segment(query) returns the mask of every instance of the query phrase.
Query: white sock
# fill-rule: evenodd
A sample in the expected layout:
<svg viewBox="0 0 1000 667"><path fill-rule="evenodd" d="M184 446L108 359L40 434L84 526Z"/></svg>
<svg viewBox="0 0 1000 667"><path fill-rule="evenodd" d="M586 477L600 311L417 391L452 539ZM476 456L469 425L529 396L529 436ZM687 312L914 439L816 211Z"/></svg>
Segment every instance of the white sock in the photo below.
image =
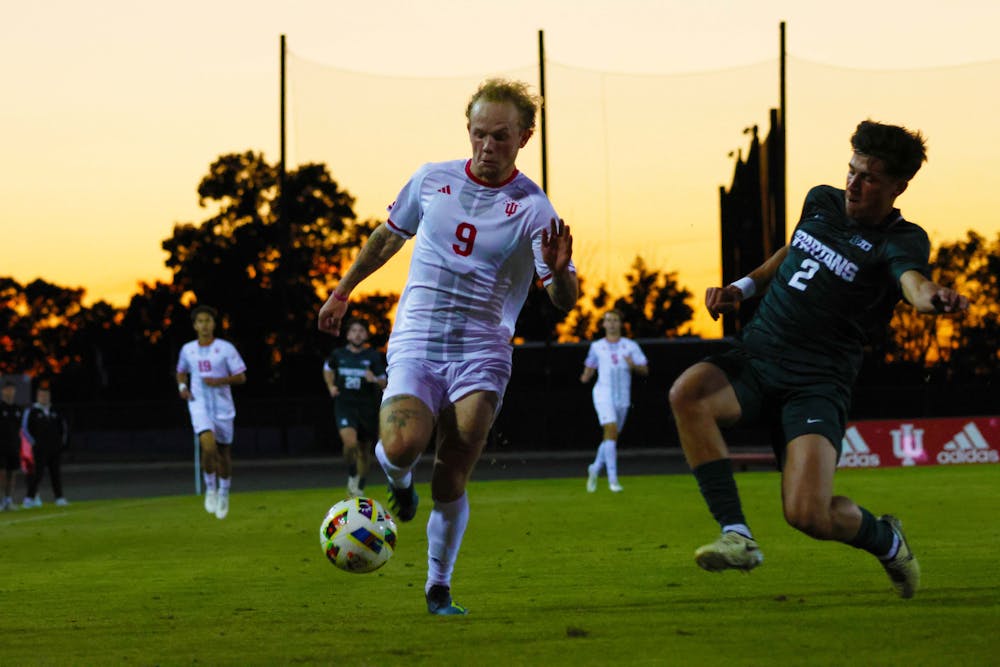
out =
<svg viewBox="0 0 1000 667"><path fill-rule="evenodd" d="M606 442L602 441L599 446L597 450L595 458L591 467L595 472L599 473L603 469L604 465L604 457L605 443Z"/></svg>
<svg viewBox="0 0 1000 667"><path fill-rule="evenodd" d="M215 473L204 473L203 475L207 491L215 491L217 488L217 477Z"/></svg>
<svg viewBox="0 0 1000 667"><path fill-rule="evenodd" d="M231 484L231 478L223 478L219 477L219 492L221 493L228 494Z"/></svg>
<svg viewBox="0 0 1000 667"><path fill-rule="evenodd" d="M893 541L888 552L884 555L878 558L884 562L885 561L893 559L898 553L901 542L898 534L894 529L893 534Z"/></svg>
<svg viewBox="0 0 1000 667"><path fill-rule="evenodd" d="M463 493L461 497L453 501L445 503L435 501L427 523L428 553L428 574L425 586L425 594L434 585L450 586L453 569L469 519L469 504L467 494Z"/></svg>
<svg viewBox="0 0 1000 667"><path fill-rule="evenodd" d="M609 484L618 484L617 469L617 463L616 440L605 440L602 444L605 464L607 468L607 473Z"/></svg>
<svg viewBox="0 0 1000 667"><path fill-rule="evenodd" d="M412 484L412 476L411 472L413 468L419 460L419 456L410 466L404 467L399 467L391 463L388 458L381 440L379 440L375 448L375 455L390 482L396 487L402 489L409 488Z"/></svg>
<svg viewBox="0 0 1000 667"><path fill-rule="evenodd" d="M747 525L743 524L730 524L728 525L722 526L722 533L730 532L734 532L743 536L749 539L753 539L752 533Z"/></svg>

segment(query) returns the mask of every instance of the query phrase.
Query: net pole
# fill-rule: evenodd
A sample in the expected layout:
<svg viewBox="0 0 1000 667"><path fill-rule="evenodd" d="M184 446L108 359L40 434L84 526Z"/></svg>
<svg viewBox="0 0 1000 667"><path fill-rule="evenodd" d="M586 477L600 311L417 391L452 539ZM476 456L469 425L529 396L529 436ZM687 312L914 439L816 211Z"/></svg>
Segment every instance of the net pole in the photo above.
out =
<svg viewBox="0 0 1000 667"><path fill-rule="evenodd" d="M194 468L195 490L196 495L201 495L201 482L200 459L200 444L198 435L194 434Z"/></svg>

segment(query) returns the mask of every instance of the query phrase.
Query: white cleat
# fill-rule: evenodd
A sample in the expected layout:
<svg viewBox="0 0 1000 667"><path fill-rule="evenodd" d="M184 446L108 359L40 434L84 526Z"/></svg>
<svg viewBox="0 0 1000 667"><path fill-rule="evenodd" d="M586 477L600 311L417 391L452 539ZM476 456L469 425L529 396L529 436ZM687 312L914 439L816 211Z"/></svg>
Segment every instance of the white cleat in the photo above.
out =
<svg viewBox="0 0 1000 667"><path fill-rule="evenodd" d="M218 493L217 504L215 515L217 519L225 519L229 510L229 493Z"/></svg>
<svg viewBox="0 0 1000 667"><path fill-rule="evenodd" d="M745 571L750 571L759 565L763 560L763 555L756 542L735 532L726 532L713 543L698 548L695 553L695 559L698 565L708 571L718 572L728 569L737 569Z"/></svg>
<svg viewBox="0 0 1000 667"><path fill-rule="evenodd" d="M616 482L609 483L609 488L611 492L618 493L623 491L623 487L620 483Z"/></svg>
<svg viewBox="0 0 1000 667"><path fill-rule="evenodd" d="M899 539L899 546L896 554L892 559L881 561L884 568L889 576L898 595L905 599L912 598L919 586L920 576L920 569L919 564L910 548L902 530L902 525L898 518L891 515L884 515L880 518L888 522Z"/></svg>
<svg viewBox="0 0 1000 667"><path fill-rule="evenodd" d="M593 493L596 491L598 482L598 472L592 465L588 467L588 477L586 485L586 489L588 493Z"/></svg>
<svg viewBox="0 0 1000 667"><path fill-rule="evenodd" d="M215 514L218 506L218 494L216 489L208 489L205 491L204 506L205 511L211 514Z"/></svg>
<svg viewBox="0 0 1000 667"><path fill-rule="evenodd" d="M348 497L360 497L364 496L364 492L360 485L360 476L348 476L347 489Z"/></svg>
<svg viewBox="0 0 1000 667"><path fill-rule="evenodd" d="M69 504L68 500L64 497L60 497L55 500L55 505L59 507L64 507L68 505Z"/></svg>

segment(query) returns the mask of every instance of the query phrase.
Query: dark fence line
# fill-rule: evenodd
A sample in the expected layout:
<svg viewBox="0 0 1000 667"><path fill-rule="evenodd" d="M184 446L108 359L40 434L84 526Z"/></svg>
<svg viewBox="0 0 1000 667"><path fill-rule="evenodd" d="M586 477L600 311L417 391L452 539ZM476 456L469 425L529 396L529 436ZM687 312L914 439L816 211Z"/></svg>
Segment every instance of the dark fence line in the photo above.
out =
<svg viewBox="0 0 1000 667"><path fill-rule="evenodd" d="M596 449L601 433L591 401L591 386L579 382L587 344L554 345L530 344L515 348L514 371L488 449L494 451L572 451ZM185 405L179 400L63 404L61 408L70 416L72 434L66 462L128 462L173 461L191 459L194 442ZM313 395L262 399L237 397L235 457L244 458L272 458L339 455L341 446L333 418L333 403L320 384ZM687 339L671 341L639 340L650 361L651 376L633 380L633 405L619 442L622 449L680 447L667 400L670 385L683 370L708 355L722 351L730 344L724 340ZM995 383L972 387L925 382L890 385L878 384L870 379L855 390L851 419L878 419L985 415L1000 412L1000 390ZM750 429L735 429L726 434L732 446L768 446L766 435Z"/></svg>

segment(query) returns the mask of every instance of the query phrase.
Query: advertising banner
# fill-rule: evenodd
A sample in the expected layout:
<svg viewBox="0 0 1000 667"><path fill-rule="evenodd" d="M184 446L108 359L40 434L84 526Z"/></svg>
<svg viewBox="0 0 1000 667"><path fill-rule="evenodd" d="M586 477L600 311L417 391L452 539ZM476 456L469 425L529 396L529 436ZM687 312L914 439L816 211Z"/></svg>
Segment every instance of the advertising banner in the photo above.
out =
<svg viewBox="0 0 1000 667"><path fill-rule="evenodd" d="M1000 462L1000 416L981 417L865 421L849 422L842 444L842 454L838 466L844 468L862 468L939 465L957 465Z"/></svg>

